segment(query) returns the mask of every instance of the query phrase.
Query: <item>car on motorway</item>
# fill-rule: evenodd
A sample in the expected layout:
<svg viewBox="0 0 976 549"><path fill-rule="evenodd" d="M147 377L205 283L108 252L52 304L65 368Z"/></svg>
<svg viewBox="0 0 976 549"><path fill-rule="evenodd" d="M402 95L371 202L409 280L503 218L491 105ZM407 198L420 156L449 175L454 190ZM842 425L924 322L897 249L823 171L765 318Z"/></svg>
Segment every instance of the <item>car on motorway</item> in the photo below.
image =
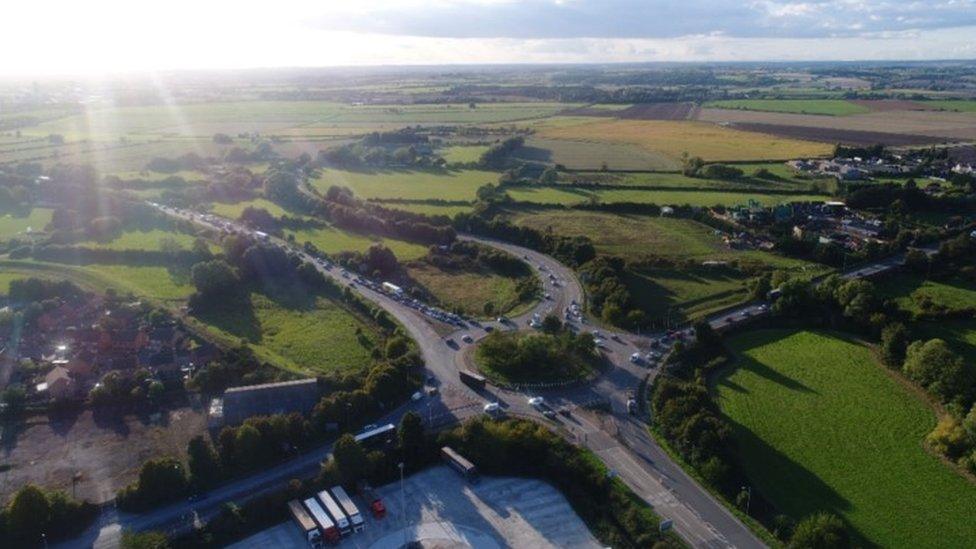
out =
<svg viewBox="0 0 976 549"><path fill-rule="evenodd" d="M492 332L494 329L494 327L490 325L485 325L483 328L485 332Z"/></svg>
<svg viewBox="0 0 976 549"><path fill-rule="evenodd" d="M555 420L557 416L555 412L551 409L547 409L542 412L542 413L544 417L551 420Z"/></svg>
<svg viewBox="0 0 976 549"><path fill-rule="evenodd" d="M414 401L418 401L422 399L424 395L425 394L421 391L416 391L410 398Z"/></svg>
<svg viewBox="0 0 976 549"><path fill-rule="evenodd" d="M483 410L485 414L493 415L499 413L501 410L500 404L497 402L489 402L484 405Z"/></svg>
<svg viewBox="0 0 976 549"><path fill-rule="evenodd" d="M468 343L468 344L473 343L473 339L471 335L466 334L461 337L461 338L463 342Z"/></svg>
<svg viewBox="0 0 976 549"><path fill-rule="evenodd" d="M539 396L534 397L530 397L527 402L531 406L538 409L542 408L544 406L545 402L544 398Z"/></svg>

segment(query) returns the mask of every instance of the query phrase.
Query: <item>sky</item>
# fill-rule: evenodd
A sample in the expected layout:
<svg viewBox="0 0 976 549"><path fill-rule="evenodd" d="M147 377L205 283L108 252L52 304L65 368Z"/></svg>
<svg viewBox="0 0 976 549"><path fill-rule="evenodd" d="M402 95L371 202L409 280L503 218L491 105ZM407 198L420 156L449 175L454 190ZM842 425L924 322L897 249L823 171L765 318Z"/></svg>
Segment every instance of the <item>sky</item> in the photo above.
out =
<svg viewBox="0 0 976 549"><path fill-rule="evenodd" d="M0 34L0 75L112 73L149 70L421 64L658 62L663 61L877 60L976 59L976 0L899 1L895 0L670 0L262 0L13 0L0 9L5 23Z"/></svg>

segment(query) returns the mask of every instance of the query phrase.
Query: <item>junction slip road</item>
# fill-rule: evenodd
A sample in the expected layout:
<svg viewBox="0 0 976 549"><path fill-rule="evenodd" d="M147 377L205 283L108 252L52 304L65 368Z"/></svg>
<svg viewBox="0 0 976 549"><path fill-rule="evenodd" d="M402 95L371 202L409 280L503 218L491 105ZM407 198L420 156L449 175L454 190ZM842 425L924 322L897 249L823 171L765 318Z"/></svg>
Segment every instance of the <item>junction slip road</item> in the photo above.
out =
<svg viewBox="0 0 976 549"><path fill-rule="evenodd" d="M408 410L449 423L480 414L485 403L497 402L505 413L534 419L595 452L610 470L653 507L657 514L670 522L681 537L694 547L764 547L764 543L675 463L648 433L646 419L629 414L628 402L644 379L651 383L659 371L646 360L631 362L633 352L645 357L653 341L664 334L638 335L592 327L583 316L565 312L584 303L584 292L573 271L550 256L501 241L466 235L458 237L500 249L526 261L543 283L545 298L524 314L495 323L443 322L408 300L382 290L375 282L364 284L341 270L282 240L262 235L233 221L199 213L158 206L163 212L195 223L217 232L236 232L260 238L299 255L337 283L350 287L394 316L417 343L424 358L429 384L438 388L438 395L408 403L379 420L383 423L396 423ZM464 353L491 329L505 330L528 329L528 322L551 313L563 319L575 330L594 332L604 341L601 350L610 366L595 379L585 384L545 388L501 388L492 385L477 391L459 382L459 370L465 367ZM240 501L275 488L292 478L313 476L332 448L326 445L277 466L220 487L196 502L180 502L138 515L126 515L107 508L96 527L64 546L115 546L122 528L137 530L158 529L174 532L184 531L216 514L224 501ZM717 329L767 314L768 305L760 303L733 308L708 319ZM851 271L848 275L863 276L897 266L903 258L896 258ZM593 402L609 403L610 413L597 414L584 411ZM445 393L462 396L465 405L449 408L443 400ZM528 398L541 395L546 403L540 407L529 405ZM568 410L552 419L541 414L545 410ZM473 343L463 342L468 335Z"/></svg>

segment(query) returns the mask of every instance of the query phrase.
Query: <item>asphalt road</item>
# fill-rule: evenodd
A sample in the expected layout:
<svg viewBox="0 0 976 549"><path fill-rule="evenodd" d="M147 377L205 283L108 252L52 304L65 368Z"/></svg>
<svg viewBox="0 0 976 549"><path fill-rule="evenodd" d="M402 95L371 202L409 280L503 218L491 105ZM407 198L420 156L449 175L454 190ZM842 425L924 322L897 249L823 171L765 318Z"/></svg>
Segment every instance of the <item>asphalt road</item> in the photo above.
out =
<svg viewBox="0 0 976 549"><path fill-rule="evenodd" d="M409 403L381 419L378 423L396 423L409 409L425 414L451 415L458 419L481 413L482 404L497 401L506 413L536 418L591 449L606 465L664 518L671 520L677 533L694 547L765 547L755 535L680 468L648 434L645 420L629 415L626 403L643 379L653 380L658 371L644 360L637 364L630 360L632 353L647 353L652 340L663 334L636 335L624 332L600 329L575 316L570 321L575 330L599 331L602 351L610 366L591 383L563 388L511 390L491 386L478 392L459 382L458 370L464 367L464 335L475 341L486 335L485 325L497 329L525 329L534 315L554 314L563 319L567 306L584 303L584 292L573 271L550 256L509 243L461 234L459 238L498 248L526 261L543 283L543 292L548 295L525 313L502 323L492 321L453 329L399 299L357 283L354 290L391 313L418 344L432 382L441 388L440 395ZM138 515L122 514L107 508L96 526L63 547L116 546L120 529L181 531L217 513L224 501L238 501L273 488L290 479L314 475L332 448L326 445L274 467L217 488L197 502L179 502ZM714 315L708 320L717 329L766 314L768 303L752 303ZM326 268L298 248L273 238L274 244L287 247L315 265L325 275L345 286L352 280L342 276L340 267ZM848 277L871 276L901 264L903 257L896 257L846 273ZM169 213L218 231L231 226L238 230L253 232L226 220L218 220L223 227L190 213L165 210ZM527 403L530 396L543 396L549 409L571 409L570 416L559 415L555 420L544 419L540 411ZM446 388L462 393L475 404L452 410L445 407L440 398ZM612 413L600 416L584 412L584 406L595 401L609 402Z"/></svg>

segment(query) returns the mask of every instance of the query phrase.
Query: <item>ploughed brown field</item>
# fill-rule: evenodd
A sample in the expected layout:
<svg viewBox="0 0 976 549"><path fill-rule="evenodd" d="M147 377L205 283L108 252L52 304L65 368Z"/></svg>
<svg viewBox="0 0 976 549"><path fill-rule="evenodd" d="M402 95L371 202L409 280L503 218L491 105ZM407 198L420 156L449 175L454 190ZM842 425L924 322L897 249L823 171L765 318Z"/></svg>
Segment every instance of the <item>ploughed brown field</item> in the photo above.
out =
<svg viewBox="0 0 976 549"><path fill-rule="evenodd" d="M730 127L743 130L768 134L796 139L829 143L840 143L848 145L864 145L883 144L889 146L899 146L920 145L945 142L953 140L934 136L840 129L805 126L767 124L759 123L731 123Z"/></svg>
<svg viewBox="0 0 976 549"><path fill-rule="evenodd" d="M922 102L906 100L858 100L848 100L848 102L864 107L877 112L902 111L915 111L936 110Z"/></svg>
<svg viewBox="0 0 976 549"><path fill-rule="evenodd" d="M884 134L904 134L916 136L944 138L948 140L976 140L976 113L947 111L922 111L916 110L880 111L848 116L826 116L786 113L751 111L734 109L702 108L698 117L701 121L732 124L746 129L746 124L761 124L769 126L799 127L858 132L878 132ZM828 139L829 133L817 140L839 140L844 137L854 140L858 134L848 135L839 132L836 138ZM794 136L799 130L783 130L782 135ZM769 127L761 131L778 134ZM933 142L920 140L916 142L926 143ZM814 137L804 136L810 140Z"/></svg>

